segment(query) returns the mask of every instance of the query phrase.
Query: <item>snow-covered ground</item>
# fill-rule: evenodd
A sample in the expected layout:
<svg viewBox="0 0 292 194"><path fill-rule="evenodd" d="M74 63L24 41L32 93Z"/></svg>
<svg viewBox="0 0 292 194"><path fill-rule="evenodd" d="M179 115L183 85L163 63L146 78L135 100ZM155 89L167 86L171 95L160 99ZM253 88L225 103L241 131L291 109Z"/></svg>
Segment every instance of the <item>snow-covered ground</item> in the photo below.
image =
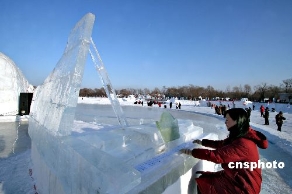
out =
<svg viewBox="0 0 292 194"><path fill-rule="evenodd" d="M269 148L265 150L260 150L261 161L266 162L283 162L286 166L282 169L278 168L274 169L263 168L263 175L262 194L269 193L292 193L292 172L291 168L292 162L292 111L290 107L284 104L262 104L266 107L275 108L277 112L270 112L270 125L264 125L264 120L260 115L259 108L261 104L256 102L255 107L251 114L251 127L262 132L266 135L269 141ZM35 182L33 178L33 173L30 160L30 139L27 132L27 116L20 117L6 116L0 117L1 126L0 124L0 193L36 193L34 186ZM222 115L215 114L215 110L206 106L206 102L201 102L199 107L197 102L191 101L180 101L182 105L181 110L175 109L175 102L171 111L168 103L166 110L163 106L154 105L149 108L145 102L143 107L141 104L134 104L133 99L119 99L122 106L128 111L134 111L126 108L130 106L145 108L151 111L151 114L159 114L164 110L170 111L175 117L183 119L192 119L194 124L203 127L204 131L217 133L220 139L226 137L227 131L224 125L224 119ZM87 110L83 105L91 107L97 104L102 105L106 105L111 104L107 98L79 98L78 103L81 108L77 108L77 113L80 117L87 114ZM91 118L93 122L87 122L76 119L75 124L83 127L97 130L109 126L106 124L102 124L100 118ZM283 123L282 132L278 132L275 122L275 115L280 111L282 111L287 120ZM147 122L148 115L142 114L135 109L134 113L140 117L139 122ZM106 110L111 111L110 106L104 106ZM78 133L83 132L76 129ZM106 115L107 111L102 114Z"/></svg>

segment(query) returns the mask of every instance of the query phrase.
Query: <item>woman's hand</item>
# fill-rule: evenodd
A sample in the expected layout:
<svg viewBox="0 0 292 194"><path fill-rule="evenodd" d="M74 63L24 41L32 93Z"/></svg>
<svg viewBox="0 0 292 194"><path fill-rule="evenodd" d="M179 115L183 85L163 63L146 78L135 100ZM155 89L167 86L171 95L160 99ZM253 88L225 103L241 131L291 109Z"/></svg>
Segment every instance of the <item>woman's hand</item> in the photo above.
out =
<svg viewBox="0 0 292 194"><path fill-rule="evenodd" d="M192 150L188 149L181 149L180 152L188 155L192 155Z"/></svg>
<svg viewBox="0 0 292 194"><path fill-rule="evenodd" d="M202 145L202 141L198 139L197 139L192 142L195 143Z"/></svg>

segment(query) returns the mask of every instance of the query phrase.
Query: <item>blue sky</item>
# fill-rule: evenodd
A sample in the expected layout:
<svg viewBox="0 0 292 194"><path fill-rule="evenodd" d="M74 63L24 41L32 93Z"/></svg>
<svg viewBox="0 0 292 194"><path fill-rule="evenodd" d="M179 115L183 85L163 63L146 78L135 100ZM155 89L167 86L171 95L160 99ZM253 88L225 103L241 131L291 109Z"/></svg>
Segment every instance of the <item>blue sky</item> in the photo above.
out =
<svg viewBox="0 0 292 194"><path fill-rule="evenodd" d="M210 85L217 89L224 90L228 87L250 84L252 87L264 83L278 85L285 79L292 78L292 0L275 0L222 0L218 1L192 0L30 0L26 1L18 0L0 0L0 51L12 59L21 70L30 83L34 85L40 85L53 69L62 55L65 48L68 36L72 28L86 13L90 12L94 14L96 18L92 36L103 60L114 88L145 88L183 86L191 84L205 87ZM88 59L83 80L82 87L101 88L101 83L92 63Z"/></svg>

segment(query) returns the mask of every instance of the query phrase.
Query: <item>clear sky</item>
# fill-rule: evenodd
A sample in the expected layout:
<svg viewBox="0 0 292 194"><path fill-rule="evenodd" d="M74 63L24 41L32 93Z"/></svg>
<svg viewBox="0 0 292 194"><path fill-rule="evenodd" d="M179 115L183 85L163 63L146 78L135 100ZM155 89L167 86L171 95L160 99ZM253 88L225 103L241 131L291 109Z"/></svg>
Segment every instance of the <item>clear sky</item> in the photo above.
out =
<svg viewBox="0 0 292 194"><path fill-rule="evenodd" d="M253 86L264 83L278 85L285 79L292 78L292 0L286 0L213 0L80 0L0 0L0 51L12 59L21 70L30 83L34 85L40 85L53 69L62 55L70 32L74 26L86 13L91 12L96 16L92 37L100 53L113 85L117 89L130 87L135 88L145 88L183 86L191 84L205 87L210 85L217 89L225 90L228 86L232 87L247 84ZM101 83L92 63L88 60L84 75L82 87L101 88Z"/></svg>

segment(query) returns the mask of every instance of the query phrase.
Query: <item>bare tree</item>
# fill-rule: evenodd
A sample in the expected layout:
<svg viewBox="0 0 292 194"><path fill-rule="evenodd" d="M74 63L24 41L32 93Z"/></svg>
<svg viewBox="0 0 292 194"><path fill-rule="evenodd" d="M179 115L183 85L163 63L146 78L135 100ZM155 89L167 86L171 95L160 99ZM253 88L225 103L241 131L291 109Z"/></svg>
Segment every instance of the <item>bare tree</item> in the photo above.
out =
<svg viewBox="0 0 292 194"><path fill-rule="evenodd" d="M143 92L143 90L141 89L137 89L138 94L143 95L144 95Z"/></svg>
<svg viewBox="0 0 292 194"><path fill-rule="evenodd" d="M94 96L97 96L102 97L107 96L105 91L103 87L101 88L95 88L94 91Z"/></svg>
<svg viewBox="0 0 292 194"><path fill-rule="evenodd" d="M227 86L225 91L227 92L225 93L230 93L231 91L231 87L229 85Z"/></svg>
<svg viewBox="0 0 292 194"><path fill-rule="evenodd" d="M243 91L244 90L243 92L245 93L246 97L249 97L252 91L251 86L249 84L245 84L244 87Z"/></svg>
<svg viewBox="0 0 292 194"><path fill-rule="evenodd" d="M159 88L155 87L157 88L153 88L155 89L151 91L150 95L153 97L155 97L155 99L159 98L161 96L161 92Z"/></svg>
<svg viewBox="0 0 292 194"><path fill-rule="evenodd" d="M124 97L126 97L132 94L132 91L131 91L127 89L121 89L119 94Z"/></svg>
<svg viewBox="0 0 292 194"><path fill-rule="evenodd" d="M178 93L178 91L176 87L169 87L168 89L167 87L166 95L169 97L176 97Z"/></svg>
<svg viewBox="0 0 292 194"><path fill-rule="evenodd" d="M89 89L87 88L82 88L84 89L80 89L79 94L79 96L84 97L88 96L89 92Z"/></svg>
<svg viewBox="0 0 292 194"><path fill-rule="evenodd" d="M292 88L292 78L288 79L283 80L284 88L286 93L287 93L291 92Z"/></svg>
<svg viewBox="0 0 292 194"><path fill-rule="evenodd" d="M279 97L279 93L281 92L281 88L277 86L271 85L268 87L267 94L266 94L268 98L269 96L269 99L274 99L272 98L278 99Z"/></svg>
<svg viewBox="0 0 292 194"><path fill-rule="evenodd" d="M284 80L280 87L272 85L268 86L267 83L263 83L254 87L254 93L253 93L250 85L246 84L242 87L241 85L235 86L231 89L229 85L224 92L220 90L215 90L212 86L208 85L206 88L198 86L194 86L193 84L189 84L188 86L170 87L163 86L161 90L157 87L152 91L147 88L141 89L134 89L132 88L122 89L115 93L125 96L132 94L136 95L141 94L147 95L148 93L154 97L162 96L171 97L186 97L193 100L200 96L211 99L215 97L226 98L224 97L229 97L232 99L239 99L243 97L247 97L254 100L262 100L266 97L273 98L279 98L279 93L286 91L287 93L292 92L292 78ZM79 96L106 96L105 92L103 88L99 89L95 89L93 90L89 88L84 88L80 90ZM288 98L292 99L292 95Z"/></svg>
<svg viewBox="0 0 292 194"><path fill-rule="evenodd" d="M254 87L255 93L256 91L259 95L259 99L257 99L263 101L265 97L265 93L267 92L268 87L267 83L262 83L261 85L257 85Z"/></svg>
<svg viewBox="0 0 292 194"><path fill-rule="evenodd" d="M189 86L181 86L183 87L179 87L178 90L178 97L187 97L188 96L190 92L189 91Z"/></svg>
<svg viewBox="0 0 292 194"><path fill-rule="evenodd" d="M147 95L151 93L149 89L148 88L144 88L143 93L144 91L144 95Z"/></svg>
<svg viewBox="0 0 292 194"><path fill-rule="evenodd" d="M188 88L188 94L185 96L187 97L192 100L193 100L204 94L204 90L205 90L203 87L195 86L191 84L190 84Z"/></svg>
<svg viewBox="0 0 292 194"><path fill-rule="evenodd" d="M206 89L206 93L205 91L206 95L207 96L212 99L212 98L216 97L216 92L214 88L212 86L208 85Z"/></svg>
<svg viewBox="0 0 292 194"><path fill-rule="evenodd" d="M237 99L241 98L241 96L242 92L240 87L238 86L234 86L232 89L232 95L231 95L233 99Z"/></svg>

